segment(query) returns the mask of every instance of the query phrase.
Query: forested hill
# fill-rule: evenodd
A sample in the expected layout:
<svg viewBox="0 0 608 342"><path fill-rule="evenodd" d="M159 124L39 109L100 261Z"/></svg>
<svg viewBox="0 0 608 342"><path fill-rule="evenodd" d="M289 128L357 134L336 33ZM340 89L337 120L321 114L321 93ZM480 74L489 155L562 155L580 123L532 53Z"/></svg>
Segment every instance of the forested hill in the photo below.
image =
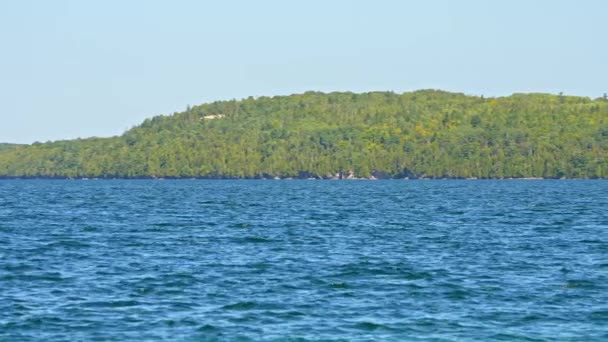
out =
<svg viewBox="0 0 608 342"><path fill-rule="evenodd" d="M192 107L183 112L149 119L118 137L81 139L0 148L0 177L204 177L215 178L306 177L325 178L352 170L356 177L460 177L495 178L512 177L581 178L608 178L608 100L543 94L515 94L509 97L487 98L430 90L399 94L390 92L352 93L325 93L311 92L288 96L249 98L238 101L222 101Z"/></svg>
<svg viewBox="0 0 608 342"><path fill-rule="evenodd" d="M11 149L18 147L20 145L15 144L5 143L0 143L0 151Z"/></svg>

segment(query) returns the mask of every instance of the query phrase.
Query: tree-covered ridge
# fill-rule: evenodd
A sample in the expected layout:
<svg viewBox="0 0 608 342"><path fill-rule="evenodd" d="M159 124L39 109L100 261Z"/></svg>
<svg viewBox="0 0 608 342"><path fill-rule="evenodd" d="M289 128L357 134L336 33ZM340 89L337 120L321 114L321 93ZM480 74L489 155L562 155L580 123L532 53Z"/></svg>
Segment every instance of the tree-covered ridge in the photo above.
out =
<svg viewBox="0 0 608 342"><path fill-rule="evenodd" d="M15 148L19 146L18 144L4 143L0 143L0 151L7 150Z"/></svg>
<svg viewBox="0 0 608 342"><path fill-rule="evenodd" d="M487 98L430 90L399 94L390 92L350 93L346 92L326 94L315 92L286 96L252 98L203 104L172 115L152 117L119 137L81 139L23 146L0 151L0 177L237 177L244 178L269 177L324 177L351 170L359 177L379 176L392 177L467 177L490 178L517 177L608 177L608 100L544 94L515 94L509 97Z"/></svg>

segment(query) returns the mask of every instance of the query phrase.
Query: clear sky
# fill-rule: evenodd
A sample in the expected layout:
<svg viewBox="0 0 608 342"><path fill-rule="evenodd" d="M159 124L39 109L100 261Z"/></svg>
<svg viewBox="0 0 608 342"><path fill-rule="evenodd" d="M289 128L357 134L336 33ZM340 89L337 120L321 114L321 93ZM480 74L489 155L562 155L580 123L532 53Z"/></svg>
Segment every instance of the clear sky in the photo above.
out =
<svg viewBox="0 0 608 342"><path fill-rule="evenodd" d="M258 1L108 1L19 0L0 1L0 142L24 143L81 137L117 135L150 116L180 111L192 104L250 96L291 94L311 90L329 91L410 90L433 88L490 96L508 95L514 92L549 92L598 97L608 90L608 0L590 0L418 1L358 1L354 0Z"/></svg>

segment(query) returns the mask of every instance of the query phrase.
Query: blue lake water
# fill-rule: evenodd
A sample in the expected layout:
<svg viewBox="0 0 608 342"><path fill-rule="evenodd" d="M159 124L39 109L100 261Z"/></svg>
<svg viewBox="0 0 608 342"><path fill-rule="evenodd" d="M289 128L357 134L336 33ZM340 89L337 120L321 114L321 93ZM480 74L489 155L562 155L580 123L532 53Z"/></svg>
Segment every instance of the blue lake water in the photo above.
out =
<svg viewBox="0 0 608 342"><path fill-rule="evenodd" d="M0 341L136 340L432 340L436 341L487 340L561 340L608 341L608 180L513 180L361 181L185 180L175 181L133 180L95 181L0 180Z"/></svg>

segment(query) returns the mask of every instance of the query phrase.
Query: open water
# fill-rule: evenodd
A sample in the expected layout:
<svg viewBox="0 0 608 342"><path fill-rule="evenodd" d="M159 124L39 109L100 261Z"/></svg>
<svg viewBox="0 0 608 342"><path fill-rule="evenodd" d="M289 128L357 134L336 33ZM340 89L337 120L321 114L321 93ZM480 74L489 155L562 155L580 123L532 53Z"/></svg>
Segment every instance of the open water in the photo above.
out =
<svg viewBox="0 0 608 342"><path fill-rule="evenodd" d="M335 340L464 341L468 340L577 341L608 341L608 180L510 180L364 181L128 180L100 181L4 180L0 182L0 341L146 340Z"/></svg>

